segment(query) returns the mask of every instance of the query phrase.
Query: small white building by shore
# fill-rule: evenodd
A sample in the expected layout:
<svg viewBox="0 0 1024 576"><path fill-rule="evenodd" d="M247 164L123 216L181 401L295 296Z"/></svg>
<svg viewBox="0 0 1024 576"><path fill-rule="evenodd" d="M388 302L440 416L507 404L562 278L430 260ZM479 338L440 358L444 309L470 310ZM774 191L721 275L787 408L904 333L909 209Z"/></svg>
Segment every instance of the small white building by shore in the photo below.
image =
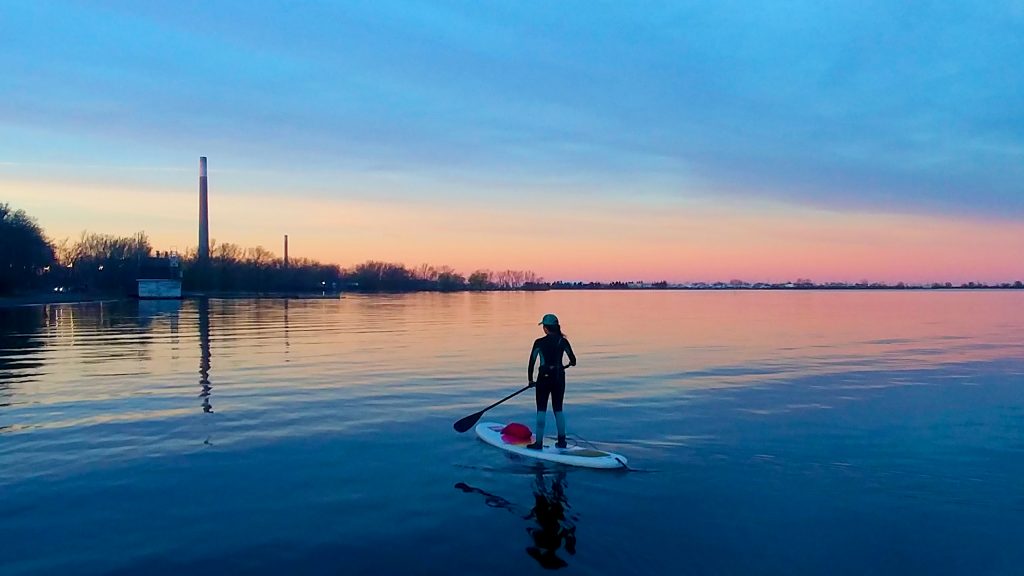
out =
<svg viewBox="0 0 1024 576"><path fill-rule="evenodd" d="M162 257L159 251L155 257L148 258L144 264L140 266L139 275L137 279L137 296L141 299L182 299L182 275L179 255L175 252L167 252Z"/></svg>

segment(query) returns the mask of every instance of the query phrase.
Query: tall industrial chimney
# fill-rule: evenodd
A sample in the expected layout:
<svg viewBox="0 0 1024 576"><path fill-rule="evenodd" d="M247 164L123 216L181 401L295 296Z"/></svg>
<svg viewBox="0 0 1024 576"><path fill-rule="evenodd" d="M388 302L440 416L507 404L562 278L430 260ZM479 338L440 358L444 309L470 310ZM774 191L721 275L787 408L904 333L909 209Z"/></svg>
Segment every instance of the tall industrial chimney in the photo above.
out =
<svg viewBox="0 0 1024 576"><path fill-rule="evenodd" d="M284 266L286 269L289 265L288 242L288 236L287 233L284 237Z"/></svg>
<svg viewBox="0 0 1024 576"><path fill-rule="evenodd" d="M210 253L209 234L208 193L207 164L207 157L200 157L199 170L199 235L198 258L200 263L204 264L208 261Z"/></svg>

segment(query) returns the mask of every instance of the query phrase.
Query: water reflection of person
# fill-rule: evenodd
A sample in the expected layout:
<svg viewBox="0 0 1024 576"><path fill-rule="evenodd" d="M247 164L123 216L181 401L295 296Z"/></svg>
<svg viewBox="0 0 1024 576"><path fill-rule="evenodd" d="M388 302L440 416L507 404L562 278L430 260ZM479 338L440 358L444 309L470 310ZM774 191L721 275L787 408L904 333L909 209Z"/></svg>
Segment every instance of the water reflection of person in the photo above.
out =
<svg viewBox="0 0 1024 576"><path fill-rule="evenodd" d="M526 528L533 541L533 545L526 548L527 553L546 569L558 569L568 566L567 562L557 555L559 550L564 545L565 550L570 556L576 553L576 529L573 516L568 513L569 507L565 492L566 484L566 476L564 471L560 471L555 474L549 488L543 473L537 472L534 482L534 506L526 517L535 521L537 526Z"/></svg>
<svg viewBox="0 0 1024 576"><path fill-rule="evenodd" d="M566 495L566 473L560 470L552 475L550 486L541 465L536 471L533 483L534 506L528 511L506 499L461 482L456 484L455 488L464 492L481 494L489 507L504 509L533 522L526 529L532 541L531 545L526 548L527 554L538 562L544 569L560 569L568 566L568 562L557 554L563 547L569 555L576 555L576 516L569 512L570 508Z"/></svg>

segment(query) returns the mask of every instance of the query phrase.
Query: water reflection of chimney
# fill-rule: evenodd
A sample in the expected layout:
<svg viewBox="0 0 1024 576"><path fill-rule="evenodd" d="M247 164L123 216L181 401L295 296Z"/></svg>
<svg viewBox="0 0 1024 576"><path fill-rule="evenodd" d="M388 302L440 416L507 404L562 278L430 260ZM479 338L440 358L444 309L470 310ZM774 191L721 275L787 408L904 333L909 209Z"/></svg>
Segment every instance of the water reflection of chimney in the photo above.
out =
<svg viewBox="0 0 1024 576"><path fill-rule="evenodd" d="M285 363L289 362L289 359L287 357L290 346L289 329L289 301L286 297L283 302L284 302L284 329L285 351Z"/></svg>
<svg viewBox="0 0 1024 576"><path fill-rule="evenodd" d="M169 330L171 334L172 351L174 352L176 358L177 356L179 340L179 323L181 311L180 301L175 308L174 313L170 315L169 322Z"/></svg>
<svg viewBox="0 0 1024 576"><path fill-rule="evenodd" d="M199 395L202 399L202 406L204 414L213 412L210 400L212 390L212 386L209 379L211 365L210 342L209 302L207 298L199 298L198 302L199 336L201 357L199 370L201 377L199 382L201 387L201 391Z"/></svg>

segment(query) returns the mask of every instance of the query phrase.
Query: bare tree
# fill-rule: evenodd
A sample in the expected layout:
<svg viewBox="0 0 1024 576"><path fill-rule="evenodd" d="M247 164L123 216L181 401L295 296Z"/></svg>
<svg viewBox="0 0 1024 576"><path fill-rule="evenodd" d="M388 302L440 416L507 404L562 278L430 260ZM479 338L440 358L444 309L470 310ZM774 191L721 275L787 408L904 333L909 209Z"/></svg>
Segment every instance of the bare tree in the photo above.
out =
<svg viewBox="0 0 1024 576"><path fill-rule="evenodd" d="M440 271L430 264L424 263L416 267L412 272L413 277L421 280L430 281L435 281L438 277Z"/></svg>

